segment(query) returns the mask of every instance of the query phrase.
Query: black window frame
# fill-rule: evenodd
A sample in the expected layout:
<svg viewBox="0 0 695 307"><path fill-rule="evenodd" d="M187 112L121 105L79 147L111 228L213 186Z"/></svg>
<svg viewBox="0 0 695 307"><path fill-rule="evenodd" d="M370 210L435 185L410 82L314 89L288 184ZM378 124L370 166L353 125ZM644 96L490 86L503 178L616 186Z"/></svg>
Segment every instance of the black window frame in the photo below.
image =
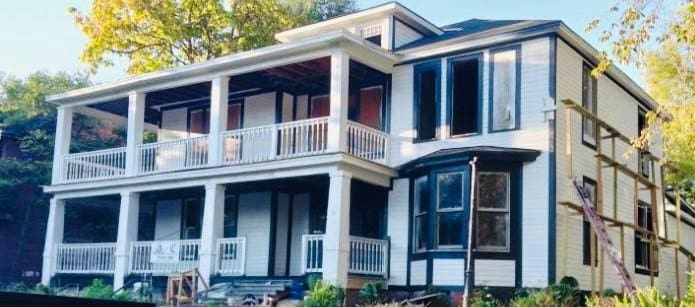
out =
<svg viewBox="0 0 695 307"><path fill-rule="evenodd" d="M598 80L591 73L593 67L588 63L584 62L582 65L581 82L581 89L582 97L581 106L588 111L597 117L598 111ZM581 126L582 124L581 134L582 144L595 150L598 142L600 142L598 135L599 135L600 128L594 120L594 142L592 144L589 140L585 139L585 131L588 122L593 120L582 116ZM591 87L593 90L591 94L591 99L593 103L590 110L586 108L589 94L586 92L587 86L585 82L587 79L591 80ZM589 76L586 76L587 72Z"/></svg>
<svg viewBox="0 0 695 307"><path fill-rule="evenodd" d="M430 201L430 194L429 177L428 173L411 179L412 193L413 197L412 223L413 230L412 237L412 253L418 253L427 252L430 246L429 241L430 225L429 221ZM418 245L419 237L418 229L421 227L417 227L418 218L422 218L424 221L424 228L423 230L425 238L424 247L420 249ZM424 194L422 199L426 200L425 209L424 211L418 211L419 203L418 194ZM424 180L424 189L418 193L415 192L418 187L418 180Z"/></svg>
<svg viewBox="0 0 695 307"><path fill-rule="evenodd" d="M479 135L482 134L483 102L484 62L484 57L482 52L476 52L478 53L466 54L449 58L447 61L447 100L446 113L448 128L449 138L455 138ZM477 67L478 71L477 97L475 117L475 131L462 133L454 133L454 98L455 82L454 78L455 74L454 70L456 65L462 62L470 61L475 59L478 63Z"/></svg>
<svg viewBox="0 0 695 307"><path fill-rule="evenodd" d="M211 113L210 106L205 106L191 107L187 108L187 133L190 138L194 132L191 131L191 116L193 112L199 111L203 111L203 122L204 132L198 133L201 135L205 135L209 134Z"/></svg>
<svg viewBox="0 0 695 307"><path fill-rule="evenodd" d="M521 129L521 85L522 79L521 70L522 68L521 45L516 45L489 50L490 62L489 70L490 68L488 107L488 132L490 133L512 131ZM495 64L494 57L497 53L507 52L510 51L515 51L515 102L514 127L510 128L498 129L494 129L494 75L495 71L494 68Z"/></svg>
<svg viewBox="0 0 695 307"><path fill-rule="evenodd" d="M433 249L443 251L461 251L466 250L466 242L465 233L467 229L469 206L466 205L470 202L467 191L466 193L467 185L471 184L467 178L471 172L465 168L450 168L435 171L432 175L432 188L430 194L431 198L430 209L432 213L430 217L430 223L434 223L430 228L431 232ZM439 176L445 174L455 174L461 176L461 206L456 208L440 208L440 193ZM460 214L460 226L461 244L440 244L440 216L453 214Z"/></svg>
<svg viewBox="0 0 695 307"><path fill-rule="evenodd" d="M644 148L639 151L638 164L639 162L639 172L642 177L649 179L651 175L651 154L648 148ZM644 129L646 129L646 117L647 111L640 107L638 107L638 127L637 136L639 137Z"/></svg>
<svg viewBox="0 0 695 307"><path fill-rule="evenodd" d="M236 193L229 194L225 194L223 214L224 214L223 223L223 238L232 238L237 237L238 233L238 227L239 205L239 199L240 195ZM233 211L234 213L233 217L228 218L228 211ZM231 225L228 224L229 221Z"/></svg>
<svg viewBox="0 0 695 307"><path fill-rule="evenodd" d="M654 276L658 276L658 257L655 262L651 257L658 256L654 251L655 246L653 246L648 234L641 231L635 230L634 232L635 242L634 246L635 272L642 275L650 275L650 271L652 271ZM640 200L638 200L637 216L635 216L635 225L643 229L653 232L654 228L653 220L655 217L652 206L647 202ZM641 257L641 251L646 248L648 252L646 261L647 265L645 266L638 264L638 257ZM645 219L640 219L640 212L643 212L642 215Z"/></svg>
<svg viewBox="0 0 695 307"><path fill-rule="evenodd" d="M413 78L413 92L414 96L413 113L413 127L416 135L413 140L414 143L432 141L440 139L441 134L440 130L441 120L440 122L441 104L441 59L414 65ZM434 136L430 138L422 138L420 135L420 119L421 99L420 95L421 89L420 85L421 83L422 73L423 73L428 71L434 71L435 76L434 85L434 111L435 113L433 117L434 125Z"/></svg>
<svg viewBox="0 0 695 307"><path fill-rule="evenodd" d="M481 170L476 175L476 195L475 199L476 203L475 218L475 242L476 250L481 252L500 253L508 253L511 251L512 235L512 206L513 208L512 182L513 178L512 171L488 170ZM506 245L502 248L491 246L479 246L480 222L480 217L481 213L489 213L502 214L506 215ZM504 175L506 178L507 187L506 185L507 206L504 210L488 207L483 208L481 205L480 190L482 186L480 182L480 176L483 175Z"/></svg>
<svg viewBox="0 0 695 307"><path fill-rule="evenodd" d="M582 214L582 265L589 266L591 262L591 246L590 248L591 237L594 233L591 225L589 221ZM586 176L583 176L582 184L584 189L589 185L593 187L594 194L592 200L594 208L597 208L597 200L596 193L598 188L595 180ZM594 242L594 266L598 266L598 243L595 238Z"/></svg>

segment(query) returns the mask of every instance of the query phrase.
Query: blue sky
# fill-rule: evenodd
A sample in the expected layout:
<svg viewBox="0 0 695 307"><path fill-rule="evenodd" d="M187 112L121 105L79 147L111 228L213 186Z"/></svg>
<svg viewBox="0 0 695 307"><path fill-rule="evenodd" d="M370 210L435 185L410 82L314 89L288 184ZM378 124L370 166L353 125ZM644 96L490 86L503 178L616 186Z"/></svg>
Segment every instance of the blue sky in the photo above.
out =
<svg viewBox="0 0 695 307"><path fill-rule="evenodd" d="M80 63L79 58L85 39L74 24L66 8L73 6L83 11L88 10L91 0L22 0L20 1L0 1L0 60L0 72L23 77L36 70L44 70L52 73L60 71L74 72L83 70L87 67ZM460 0L402 0L399 2L438 25L444 25L472 18L491 19L561 19L582 36L599 49L607 48L598 43L596 33L587 34L584 30L588 22L594 18L606 16L608 7L613 2L602 0L565 0L561 1L539 0L490 0L482 1ZM125 77L125 62L121 60L113 67L102 69L91 78L97 83L110 81ZM356 0L359 8L365 8L386 2L382 0ZM642 80L637 69L630 67L623 67L627 74L641 84Z"/></svg>

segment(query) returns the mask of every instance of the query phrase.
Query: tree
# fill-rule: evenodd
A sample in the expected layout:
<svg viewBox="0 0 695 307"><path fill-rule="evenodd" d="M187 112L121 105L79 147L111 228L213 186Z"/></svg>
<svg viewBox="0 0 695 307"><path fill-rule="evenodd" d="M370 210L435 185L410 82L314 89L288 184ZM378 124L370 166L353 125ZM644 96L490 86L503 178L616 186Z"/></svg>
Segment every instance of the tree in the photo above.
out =
<svg viewBox="0 0 695 307"><path fill-rule="evenodd" d="M661 0L630 0L621 2L610 8L612 22L603 28L600 20L593 20L588 27L589 32L602 27L600 41L611 42L611 53L618 63L635 65L645 71L647 90L658 103L658 108L647 115L648 126L633 143L634 147L639 150L644 149L657 140L662 140L664 153L662 163L670 166L667 180L678 188L689 188L692 197L695 193L692 189L695 169L695 121L695 1L687 0L668 2ZM613 64L605 51L595 73L600 74ZM669 13L669 9L674 9L674 13Z"/></svg>
<svg viewBox="0 0 695 307"><path fill-rule="evenodd" d="M325 20L347 14L357 11L357 7L354 0L284 0L281 3L297 16L301 16L305 23L319 22Z"/></svg>
<svg viewBox="0 0 695 307"><path fill-rule="evenodd" d="M230 53L262 47L273 43L275 32L295 26L298 20L289 14L287 10L273 0L228 0L227 5L219 0L95 0L88 15L73 8L68 8L76 23L89 40L82 53L81 60L89 65L93 71L104 65L112 65L111 56L125 56L129 60L128 72L134 74L143 73L207 60Z"/></svg>

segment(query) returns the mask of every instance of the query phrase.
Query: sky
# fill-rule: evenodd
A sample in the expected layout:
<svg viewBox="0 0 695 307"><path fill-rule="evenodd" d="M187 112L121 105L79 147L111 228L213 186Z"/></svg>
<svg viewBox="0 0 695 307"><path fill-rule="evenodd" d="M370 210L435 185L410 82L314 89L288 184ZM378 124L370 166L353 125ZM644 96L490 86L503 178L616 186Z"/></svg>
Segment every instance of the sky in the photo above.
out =
<svg viewBox="0 0 695 307"><path fill-rule="evenodd" d="M68 12L68 7L75 7L81 11L88 11L91 0L1 0L0 5L0 72L22 78L37 70L42 70L51 73L62 71L71 72L84 71L87 67L78 60L86 40L80 31L74 24L71 16ZM441 26L472 18L487 19L561 19L577 33L581 35L599 50L608 50L606 45L602 45L597 41L598 33L585 33L586 25L593 19L607 16L608 6L613 2L602 0L488 0L483 1L459 0L401 0L399 2L437 25ZM117 59L114 67L102 68L92 77L93 82L100 83L117 80L126 76L126 61ZM640 84L644 81L635 67L621 67L628 75ZM357 0L358 8L366 8L386 2L385 0Z"/></svg>

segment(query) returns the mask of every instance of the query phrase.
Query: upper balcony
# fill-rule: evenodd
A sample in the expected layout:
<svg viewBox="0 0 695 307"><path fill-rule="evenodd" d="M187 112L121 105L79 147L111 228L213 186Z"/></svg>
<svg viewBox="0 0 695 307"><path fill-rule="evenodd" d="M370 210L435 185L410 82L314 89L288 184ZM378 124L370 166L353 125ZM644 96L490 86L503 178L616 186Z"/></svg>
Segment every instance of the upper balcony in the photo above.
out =
<svg viewBox="0 0 695 307"><path fill-rule="evenodd" d="M382 164L387 163L389 136L385 131L388 106L388 90L390 75L351 58L348 53L340 49L334 49L327 55L236 74L213 76L204 81L149 91L135 91L124 97L104 99L73 107L59 107L52 185L81 183L217 167L229 167L341 152L363 159ZM70 146L72 139L81 137L73 131L73 113L99 118L99 124L110 128L121 126L126 132L120 147L78 152Z"/></svg>

